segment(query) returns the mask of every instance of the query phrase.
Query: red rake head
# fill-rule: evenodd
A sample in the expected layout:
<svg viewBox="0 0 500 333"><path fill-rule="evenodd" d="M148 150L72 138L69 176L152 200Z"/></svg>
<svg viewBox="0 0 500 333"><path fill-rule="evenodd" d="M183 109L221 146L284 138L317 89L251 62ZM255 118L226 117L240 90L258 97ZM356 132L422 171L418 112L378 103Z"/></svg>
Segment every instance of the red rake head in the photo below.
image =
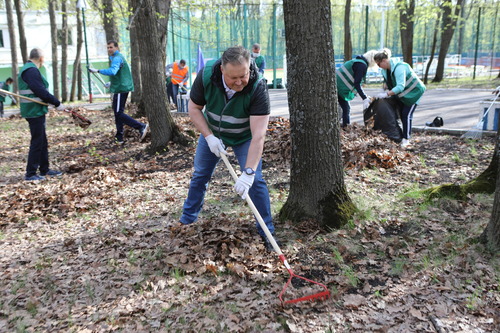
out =
<svg viewBox="0 0 500 333"><path fill-rule="evenodd" d="M284 287L279 295L279 298L282 304L282 305L287 304L296 303L304 301L310 301L317 300L324 301L330 297L330 292L325 285L295 274L291 269L288 269L290 276ZM301 279L311 284L317 285L323 288L323 291L313 294L286 301L283 300L283 296L285 292L290 284L293 278Z"/></svg>

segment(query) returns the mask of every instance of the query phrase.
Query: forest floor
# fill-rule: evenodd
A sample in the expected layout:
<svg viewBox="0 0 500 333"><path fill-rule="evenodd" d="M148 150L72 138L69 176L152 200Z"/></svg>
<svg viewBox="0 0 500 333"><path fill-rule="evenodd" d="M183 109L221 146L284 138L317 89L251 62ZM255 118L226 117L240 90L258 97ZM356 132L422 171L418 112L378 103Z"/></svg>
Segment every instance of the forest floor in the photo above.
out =
<svg viewBox="0 0 500 333"><path fill-rule="evenodd" d="M123 148L113 143L114 127L112 110L83 112L95 122L86 130L74 126L68 116L51 112L47 122L51 167L64 172L64 176L35 183L23 181L29 142L29 131L26 121L16 116L0 120L0 272L0 332L423 332L500 332L500 257L490 253L477 240L490 218L493 201L492 194L471 195L466 201L446 199L427 201L420 190L444 183L462 183L475 177L489 165L494 148L494 139L467 140L458 137L416 133L411 147L405 150L376 133L358 126L342 131L342 145L347 189L358 210L352 221L341 230L320 230L311 220L297 224L275 220L276 232L284 253L295 273L325 284L332 294L328 300L281 305L278 296L289 275L275 253L266 251L255 229L255 222L249 208L233 191L230 175L221 162L208 189L203 212L198 222L182 228L176 227L191 176L195 142L187 148L172 143L166 153L148 157L144 152L149 140L139 144L136 133L129 131ZM286 200L289 187L290 138L288 120L279 118L272 121L264 153L264 174L270 190L273 214L277 214ZM284 296L288 299L321 291L310 284L294 281ZM187 117L177 115L173 118L187 136L194 131Z"/></svg>

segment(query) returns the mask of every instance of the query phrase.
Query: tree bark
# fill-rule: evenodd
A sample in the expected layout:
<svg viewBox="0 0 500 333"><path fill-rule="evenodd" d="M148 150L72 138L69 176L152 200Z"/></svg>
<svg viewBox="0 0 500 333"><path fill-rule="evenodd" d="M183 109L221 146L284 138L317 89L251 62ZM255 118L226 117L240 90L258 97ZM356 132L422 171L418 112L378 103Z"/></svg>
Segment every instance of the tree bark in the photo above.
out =
<svg viewBox="0 0 500 333"><path fill-rule="evenodd" d="M440 7L442 12L442 26L441 41L439 53L438 58L438 62L435 76L432 82L440 82L443 80L444 74L445 61L449 47L451 43L461 9L463 0L457 0L454 9L453 6L452 0L443 0Z"/></svg>
<svg viewBox="0 0 500 333"><path fill-rule="evenodd" d="M424 77L424 84L428 84L428 76L431 65L434 58L434 56L437 44L437 39L440 23L441 13L439 12L438 11L437 15L435 27L433 35L432 44L430 53L430 57L427 64Z"/></svg>
<svg viewBox="0 0 500 333"><path fill-rule="evenodd" d="M407 63L411 66L413 66L413 59L412 55L413 51L413 46L414 24L415 18L414 14L415 10L415 0L400 0L396 3L399 9L400 19L400 31L402 47L403 55L403 61Z"/></svg>
<svg viewBox="0 0 500 333"><path fill-rule="evenodd" d="M497 253L500 248L500 155L498 150L500 145L500 128L497 133L495 152L493 157L492 164L496 163L496 183L495 194L492 213L490 220L487 226L480 237L483 242L487 244L487 246L492 252Z"/></svg>
<svg viewBox="0 0 500 333"><path fill-rule="evenodd" d="M114 11L113 6L113 0L102 0L102 12L101 10L102 15L103 25L105 32L107 41L112 40L119 42L119 32L116 23Z"/></svg>
<svg viewBox="0 0 500 333"><path fill-rule="evenodd" d="M70 96L70 100L73 101L75 100L75 94L78 90L78 99L81 99L82 94L81 87L81 75L79 75L81 68L81 54L83 42L83 30L81 17L79 8L76 9L77 25L77 37L76 52L75 59L73 63L73 69L72 82Z"/></svg>
<svg viewBox="0 0 500 333"><path fill-rule="evenodd" d="M134 84L135 88L131 95L131 102L140 105L142 98L142 91L141 68L141 63L139 51L139 43L137 33L137 26L133 22L129 26L130 43L131 57L131 70ZM129 0L129 7L134 8L133 0ZM128 19L132 21L132 18Z"/></svg>
<svg viewBox="0 0 500 333"><path fill-rule="evenodd" d="M355 210L355 206L348 195L344 182L343 166L340 143L339 118L336 95L335 65L333 47L330 0L284 0L283 4L286 33L287 67L287 75L291 131L292 156L291 161L290 192L287 201L280 212L280 218L296 222L314 218L320 225L335 228L340 227L348 222ZM304 94L304 88L315 87L315 94ZM317 80L319 73L321 77L321 85Z"/></svg>
<svg viewBox="0 0 500 333"><path fill-rule="evenodd" d="M11 0L6 0L5 3L8 25L10 42L12 67L12 77L14 81L13 84L13 90L14 92L18 91L17 79L18 73L17 45L16 43L15 32L12 3ZM15 96L11 98L16 99Z"/></svg>
<svg viewBox="0 0 500 333"><path fill-rule="evenodd" d="M24 26L24 15L22 11L21 2L21 0L14 0L14 4L16 9L17 17L18 29L20 45L21 53L23 61L24 64L28 61L27 44Z"/></svg>
<svg viewBox="0 0 500 333"><path fill-rule="evenodd" d="M67 73L68 57L68 32L67 9L67 4L66 0L61 0L62 20L62 24L61 35L62 39L61 50L61 98L64 103L68 100Z"/></svg>
<svg viewBox="0 0 500 333"><path fill-rule="evenodd" d="M141 70L143 94L143 101L147 101L144 106L143 112L147 115L151 130L151 144L147 149L148 153L161 152L165 151L168 143L181 137L178 129L168 108L166 89L159 89L159 87L166 87L164 69L165 48L162 44L162 39L161 35L166 33L165 26L160 26L158 18L165 14L168 16L168 10L170 7L170 0L163 1L164 8L159 8L158 3L163 0L133 0L133 11L140 5L137 16L132 23L137 28L139 49L141 59L148 59L145 61L141 62ZM167 9L167 13L163 13L158 11Z"/></svg>
<svg viewBox="0 0 500 333"><path fill-rule="evenodd" d="M352 59L353 58L352 49L352 42L350 26L350 16L351 4L351 0L346 0L344 16L344 61L348 61Z"/></svg>
<svg viewBox="0 0 500 333"><path fill-rule="evenodd" d="M56 12L55 14L56 8L56 0L49 0L49 13L50 23L51 39L52 61L53 90L53 95L58 99L60 98L59 93L58 56L57 48L58 42L57 33Z"/></svg>

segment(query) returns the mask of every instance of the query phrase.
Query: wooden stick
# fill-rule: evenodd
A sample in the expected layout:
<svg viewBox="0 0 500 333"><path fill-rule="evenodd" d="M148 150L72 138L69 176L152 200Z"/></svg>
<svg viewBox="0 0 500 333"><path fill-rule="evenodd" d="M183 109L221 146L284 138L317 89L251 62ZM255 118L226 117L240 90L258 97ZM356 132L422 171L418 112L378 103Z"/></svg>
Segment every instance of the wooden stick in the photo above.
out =
<svg viewBox="0 0 500 333"><path fill-rule="evenodd" d="M43 105L48 106L49 104L36 100L32 98L20 95L6 90L0 89L0 92L3 93L7 94L33 102Z"/></svg>

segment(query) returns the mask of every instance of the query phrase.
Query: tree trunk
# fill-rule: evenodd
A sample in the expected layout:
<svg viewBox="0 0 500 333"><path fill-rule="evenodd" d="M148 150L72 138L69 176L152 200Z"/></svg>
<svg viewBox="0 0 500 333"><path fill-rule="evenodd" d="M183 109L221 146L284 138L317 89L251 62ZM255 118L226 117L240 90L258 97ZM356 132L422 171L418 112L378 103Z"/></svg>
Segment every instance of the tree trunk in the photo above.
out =
<svg viewBox="0 0 500 333"><path fill-rule="evenodd" d="M119 33L118 29L116 25L116 19L114 14L113 5L113 0L102 0L102 6L103 10L101 11L102 15L103 25L105 32L107 41L112 40L119 42Z"/></svg>
<svg viewBox="0 0 500 333"><path fill-rule="evenodd" d="M134 90L131 95L131 102L140 105L142 98L142 91L141 68L141 64L139 52L139 43L137 33L137 27L133 22L129 27L131 58L131 70L135 89ZM133 4L133 0L129 0L129 7L134 8ZM133 15L130 19L132 20Z"/></svg>
<svg viewBox="0 0 500 333"><path fill-rule="evenodd" d="M280 218L297 222L307 219L313 219L323 226L337 228L347 223L356 209L345 188L340 142L339 117L336 96L335 66L332 35L331 9L329 0L284 0L283 7L286 32L287 68L287 75L291 130L292 155L291 162L290 191L287 201L280 212ZM304 94L304 87L315 87L315 94ZM321 73L321 84L317 83L318 73Z"/></svg>
<svg viewBox="0 0 500 333"><path fill-rule="evenodd" d="M166 33L166 29L162 28L158 21L158 14L162 15L165 13L158 13L159 9L155 0L133 0L133 10L138 4L142 4L132 24L136 26L138 34L138 41L141 59L149 60L141 62L142 87L143 91L143 101L148 101L143 110L148 118L151 130L151 144L147 150L151 153L164 151L169 141L176 139L180 137L179 131L168 108L166 89L158 89L166 86L164 71L164 58L165 48L162 44L162 40L161 35ZM163 2L166 8L170 8L170 1L168 0Z"/></svg>
<svg viewBox="0 0 500 333"><path fill-rule="evenodd" d="M480 237L483 242L487 244L488 248L493 252L497 254L500 249L500 155L498 150L500 145L500 128L497 133L497 137L495 151L491 165L496 163L496 183L495 194L492 213L490 220L487 226Z"/></svg>
<svg viewBox="0 0 500 333"><path fill-rule="evenodd" d="M432 82L440 82L443 80L444 74L445 61L447 54L455 29L459 16L461 9L461 5L463 0L457 0L455 8L453 8L452 0L444 0L441 5L442 17L442 26L441 41L439 53L438 58L438 62L435 76Z"/></svg>
<svg viewBox="0 0 500 333"><path fill-rule="evenodd" d="M58 99L60 98L59 93L58 57L57 47L58 43L57 33L56 12L55 14L56 8L56 0L49 0L49 12L50 24L51 38L52 60L52 65L53 87L53 95Z"/></svg>
<svg viewBox="0 0 500 333"><path fill-rule="evenodd" d="M75 100L75 94L78 86L78 99L81 99L81 75L79 75L81 67L81 53L83 42L83 30L81 17L79 8L76 9L77 25L77 37L76 52L75 59L73 64L72 83L71 87L70 100L73 101Z"/></svg>
<svg viewBox="0 0 500 333"><path fill-rule="evenodd" d="M346 0L345 8L344 21L344 61L348 61L352 59L353 55L352 54L352 41L350 27L350 16L351 4L351 0Z"/></svg>
<svg viewBox="0 0 500 333"><path fill-rule="evenodd" d="M431 49L430 53L430 57L427 64L425 72L424 80L424 84L428 84L428 76L431 65L434 58L434 56L437 44L437 39L440 23L441 13L439 12L438 11L437 15L435 27L433 37Z"/></svg>
<svg viewBox="0 0 500 333"><path fill-rule="evenodd" d="M407 63L411 66L413 66L413 59L412 55L413 51L413 44L414 24L415 18L414 14L415 10L415 0L399 0L397 4L399 9L400 19L400 31L402 47L403 55L403 61Z"/></svg>
<svg viewBox="0 0 500 333"><path fill-rule="evenodd" d="M11 52L12 72L12 77L14 81L13 84L13 90L14 92L18 91L17 81L18 71L17 48L15 35L15 31L13 13L13 9L11 0L5 0L5 7L7 15L10 43ZM16 97L11 97L14 99Z"/></svg>
<svg viewBox="0 0 500 333"><path fill-rule="evenodd" d="M14 4L16 9L17 16L18 28L19 37L21 53L23 61L24 64L28 61L27 44L24 26L24 15L22 11L21 2L21 0L14 0Z"/></svg>
<svg viewBox="0 0 500 333"><path fill-rule="evenodd" d="M67 10L67 5L66 0L61 0L62 20L62 26L61 35L62 39L61 50L61 98L64 103L68 100L67 77L68 53L68 33Z"/></svg>

